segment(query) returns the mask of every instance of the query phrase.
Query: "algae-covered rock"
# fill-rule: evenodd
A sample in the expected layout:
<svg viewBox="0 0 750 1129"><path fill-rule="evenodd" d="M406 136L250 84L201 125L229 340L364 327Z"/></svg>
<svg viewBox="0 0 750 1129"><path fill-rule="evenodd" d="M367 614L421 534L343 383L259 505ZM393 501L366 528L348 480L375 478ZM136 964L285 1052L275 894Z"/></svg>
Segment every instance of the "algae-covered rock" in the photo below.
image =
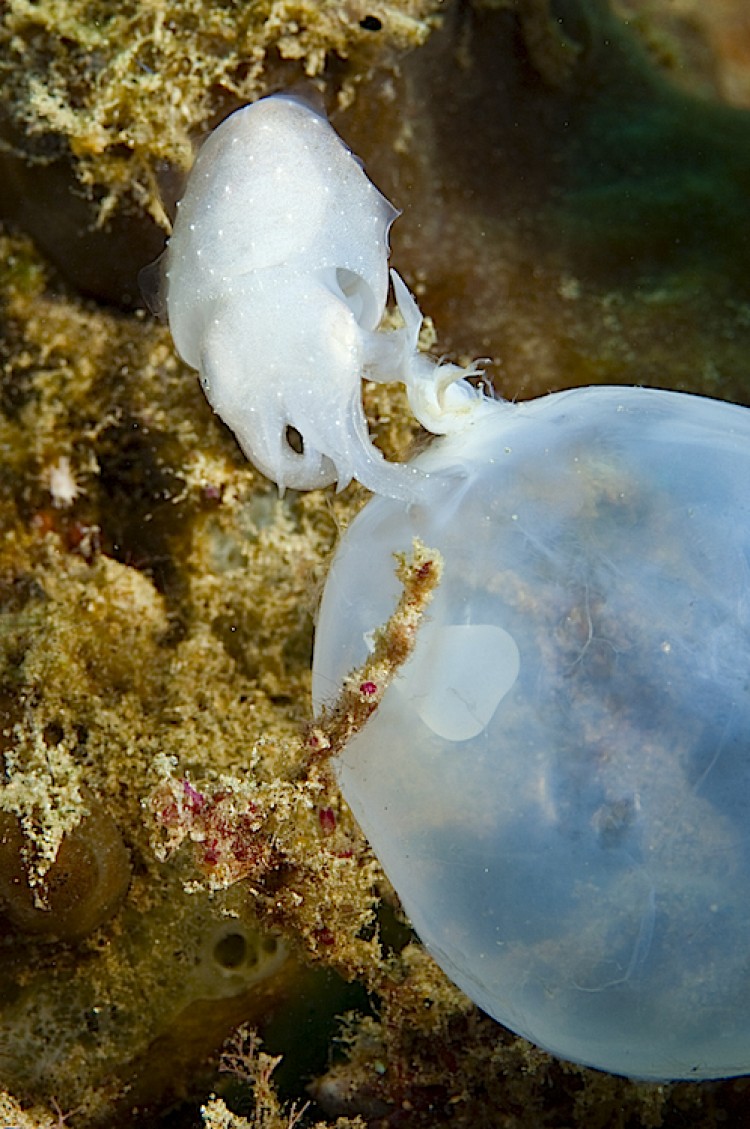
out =
<svg viewBox="0 0 750 1129"><path fill-rule="evenodd" d="M230 110L270 90L300 82L315 83L343 103L376 67L393 66L404 51L425 41L441 0L399 0L395 2L276 0L231 5L218 0L159 0L154 4L43 0L10 0L0 14L0 213L31 232L62 272L85 292L128 307L137 302L136 271L158 252L183 175L192 163L195 144Z"/></svg>
<svg viewBox="0 0 750 1129"><path fill-rule="evenodd" d="M183 1088L193 1065L219 1046L238 1021L259 1020L292 990L299 965L270 921L262 926L251 891L241 885L213 893L195 884L197 873L189 859L158 860L144 804L174 767L214 788L222 774L252 771L256 789L298 772L301 724L306 708L313 600L309 590L311 569L320 569L335 537L334 513L322 497L314 510L280 502L235 453L154 324L86 309L54 292L27 243L4 240L2 299L9 359L3 382L0 572L0 704L3 720L0 802L0 917L2 933L0 1076L15 1092L77 1108L80 1124L107 1123L125 1116L124 1093L132 1103L154 1103ZM350 858L352 892L367 917L374 898L370 871ZM308 822L323 836L312 793L286 799L310 811ZM258 828L259 853L272 831ZM198 791L180 783L181 792L197 801Z"/></svg>
<svg viewBox="0 0 750 1129"><path fill-rule="evenodd" d="M400 3L318 3L302 0L231 5L203 0L141 4L67 0L66 4L9 0L0 23L0 71L6 127L20 153L42 162L67 149L81 184L104 189L99 221L114 209L119 194L133 195L160 222L165 222L156 180L162 162L186 170L192 162L193 140L228 106L257 97L275 83L320 76L338 60L342 68L338 84L343 90L360 82L383 57L422 43L429 32L429 17L438 7L436 0L404 0Z"/></svg>

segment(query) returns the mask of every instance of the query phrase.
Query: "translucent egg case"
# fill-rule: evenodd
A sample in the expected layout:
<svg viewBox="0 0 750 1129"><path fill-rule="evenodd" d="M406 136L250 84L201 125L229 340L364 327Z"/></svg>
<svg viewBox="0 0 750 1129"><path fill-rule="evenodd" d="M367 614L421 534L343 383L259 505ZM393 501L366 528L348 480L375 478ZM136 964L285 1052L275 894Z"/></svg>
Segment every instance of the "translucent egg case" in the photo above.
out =
<svg viewBox="0 0 750 1129"><path fill-rule="evenodd" d="M750 418L742 409L696 397L645 389L589 388L560 393L523 405L502 404L459 435L436 441L415 464L442 484L429 503L410 505L384 498L372 500L346 533L331 570L318 623L313 689L318 706L334 697L345 675L365 660L372 631L389 617L398 596L393 557L417 536L444 556L445 574L409 661L338 765L341 786L422 939L451 978L496 1019L555 1053L603 1069L645 1078L697 1078L745 1072L750 1061Z"/></svg>

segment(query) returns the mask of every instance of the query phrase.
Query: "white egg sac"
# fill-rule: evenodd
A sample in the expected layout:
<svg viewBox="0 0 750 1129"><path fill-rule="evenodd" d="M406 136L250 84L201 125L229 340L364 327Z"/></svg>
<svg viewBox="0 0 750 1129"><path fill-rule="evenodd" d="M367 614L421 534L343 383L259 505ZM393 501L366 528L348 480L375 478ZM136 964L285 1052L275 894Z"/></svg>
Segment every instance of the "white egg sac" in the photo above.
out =
<svg viewBox="0 0 750 1129"><path fill-rule="evenodd" d="M383 497L371 501L346 532L330 572L318 621L314 666L315 705L333 702L345 675L366 660L371 632L387 620L398 598L392 553L409 549L414 536L443 553L446 570L411 657L362 731L350 742L337 767L342 789L427 947L444 970L477 1004L505 1025L565 1059L646 1079L713 1078L750 1070L750 411L684 394L629 388L589 388L565 392L526 404L499 404L466 430L434 442L416 464L447 485L433 504L406 505Z"/></svg>

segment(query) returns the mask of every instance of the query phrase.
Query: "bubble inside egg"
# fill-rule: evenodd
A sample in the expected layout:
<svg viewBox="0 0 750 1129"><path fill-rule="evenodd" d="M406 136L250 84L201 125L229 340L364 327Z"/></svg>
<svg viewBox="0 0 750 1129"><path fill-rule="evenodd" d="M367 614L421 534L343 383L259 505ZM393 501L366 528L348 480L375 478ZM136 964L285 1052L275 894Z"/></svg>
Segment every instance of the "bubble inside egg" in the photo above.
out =
<svg viewBox="0 0 750 1129"><path fill-rule="evenodd" d="M315 635L314 694L317 708L335 700L343 678L366 659L373 631L387 620L399 595L392 556L418 537L444 556L445 572L411 655L367 725L349 744L336 766L343 792L396 889L420 937L450 977L496 1020L560 1056L617 1073L649 1079L710 1078L750 1071L750 835L750 412L694 396L641 389L591 388L559 393L524 405L500 404L464 431L435 442L414 464L430 473L435 488L416 504L375 498L352 523L333 562Z"/></svg>

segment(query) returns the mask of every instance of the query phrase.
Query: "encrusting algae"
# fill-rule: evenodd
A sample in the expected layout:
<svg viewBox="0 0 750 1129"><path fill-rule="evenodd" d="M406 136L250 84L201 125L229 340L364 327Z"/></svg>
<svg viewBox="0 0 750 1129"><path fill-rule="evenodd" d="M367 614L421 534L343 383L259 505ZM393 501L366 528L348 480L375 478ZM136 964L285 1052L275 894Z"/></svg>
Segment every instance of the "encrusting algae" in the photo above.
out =
<svg viewBox="0 0 750 1129"><path fill-rule="evenodd" d="M6 130L15 151L41 164L67 150L81 185L106 189L99 203L99 222L104 222L122 195L133 196L167 231L170 225L163 211L157 177L160 163L190 169L195 137L232 106L257 98L274 81L289 82L289 63L298 64L299 74L312 78L323 74L333 56L348 63L341 84L342 97L351 98L353 89L383 57L423 43L430 31L430 16L440 7L439 0L403 0L399 4L358 0L321 4L306 0L263 0L259 3L236 5L189 0L185 2L108 4L77 0L36 4L25 0L9 0L0 28L0 78L5 94Z"/></svg>
<svg viewBox="0 0 750 1129"><path fill-rule="evenodd" d="M15 225L0 236L0 714L0 1087L0 1124L26 1129L71 1126L349 1127L708 1126L747 1116L746 1083L646 1086L560 1063L496 1026L449 984L411 934L392 891L335 788L326 760L376 705L389 673L402 658L439 564L426 548L404 572L406 601L371 666L349 685L338 716L311 723L309 666L317 595L339 532L365 501L362 490L279 496L247 463L174 353L168 331L133 306L135 269L152 257L196 140L234 105L307 76L315 81L374 180L409 213L393 230L397 254L439 325L441 348L502 358L492 371L507 396L614 378L695 389L747 402L748 299L741 276L742 154L721 166L728 143L750 136L746 114L708 103L701 129L684 127L679 101L600 0L451 3L265 3L111 4L9 0L0 19L0 75L7 174L0 204ZM623 92L638 73L647 76L634 103L654 127L642 134L652 155L663 137L711 141L709 169L726 168L725 197L710 176L690 189L699 217L713 190L721 203L709 226L713 253L703 265L699 236L677 257L664 244L644 275L629 260L654 241L635 215L663 217L679 198L681 169L649 213L646 187L665 183L666 164L621 184L610 144L595 192L577 176L610 121L628 135ZM397 389L382 385L365 390L373 435L389 457L405 457L418 438ZM738 262L728 281L716 282L730 249ZM64 284L18 225L65 271ZM625 174L639 140L620 150ZM612 118L613 91L624 109Z"/></svg>

